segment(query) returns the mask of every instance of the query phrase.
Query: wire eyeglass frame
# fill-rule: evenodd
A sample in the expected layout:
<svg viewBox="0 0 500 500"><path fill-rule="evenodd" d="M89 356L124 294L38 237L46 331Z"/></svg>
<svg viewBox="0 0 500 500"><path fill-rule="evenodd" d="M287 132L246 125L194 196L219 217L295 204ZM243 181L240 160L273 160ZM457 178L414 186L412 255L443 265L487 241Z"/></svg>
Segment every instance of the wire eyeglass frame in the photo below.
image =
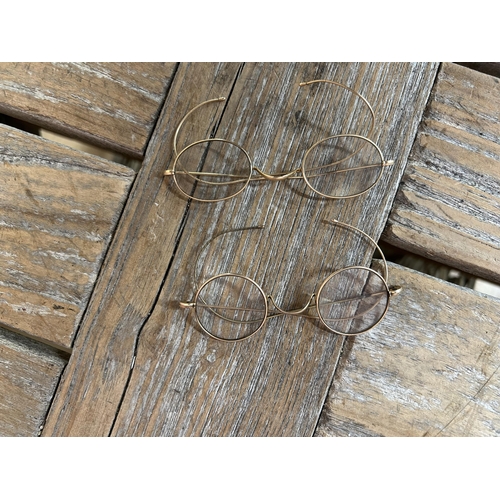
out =
<svg viewBox="0 0 500 500"><path fill-rule="evenodd" d="M171 176L178 190L190 199L201 202L215 202L227 200L238 195L247 187L250 182L267 180L272 181L280 181L288 179L303 179L308 187L317 194L323 197L331 199L342 199L353 198L365 194L379 181L385 168L394 164L393 160L386 160L379 146L369 137L373 132L375 121L375 114L371 105L363 96L351 88L338 82L323 79L300 82L299 87L317 83L326 83L335 85L352 93L364 103L369 111L371 124L367 136L356 134L338 134L329 136L316 142L310 147L306 151L300 166L288 172L282 172L275 174L269 174L255 166L249 153L236 142L216 137L198 140L190 143L179 152L177 143L180 130L189 116L198 109L207 104L225 101L225 96L205 101L192 108L182 119L176 129L173 141L173 147L175 156L172 167L164 171L164 176ZM306 170L306 161L314 149L328 140L349 139L353 141L361 141L362 145L343 158L327 165L321 165L310 170L316 170L343 162L351 158L366 146L372 147L380 161L366 165L362 165L352 168L337 170L334 174L349 172L362 169L379 168L378 176L367 186L356 193L341 195L330 195L322 192L310 182L315 177L328 174L319 174L307 175ZM180 160L190 149L203 144L209 145L220 143L238 148L242 153L246 162L245 175L225 173L196 171L188 171L179 167ZM187 176L197 183L216 185L220 187L238 183L243 184L240 188L230 195L211 198L201 198L186 190L182 187L178 176ZM233 179L228 181L213 183L209 179L222 175Z"/></svg>
<svg viewBox="0 0 500 500"><path fill-rule="evenodd" d="M353 226L333 219L332 224L353 230L365 237L374 245L382 257L383 269L381 273L367 266L350 266L336 270L332 273L322 282L317 291L312 294L306 304L301 308L290 310L285 310L278 306L274 298L270 295L265 293L261 286L253 279L245 275L233 273L222 273L211 277L203 282L198 288L192 301L179 301L179 307L186 309L194 309L197 322L203 332L213 339L225 342L238 342L248 339L263 329L269 319L285 315L290 316L297 316L315 320L319 319L323 327L333 333L348 336L355 336L370 330L380 323L385 316L389 307L390 299L401 291L401 287L397 286L390 287L387 283L388 277L388 268L386 259L378 244L365 232ZM320 305L323 290L333 279L341 274L349 271L362 272L380 281L383 289L377 293L381 295L380 300L368 310L362 313L344 318L337 318L333 321L352 320L374 309L380 301L386 299L386 303L382 314L368 327L354 333L348 333L337 330L328 324L329 319L324 317ZM250 308L240 307L220 306L206 303L201 297L202 291L213 282L225 278L234 278L247 282L259 292L263 305L263 309L255 310ZM241 325L252 322L259 323L249 334L232 339L221 336L207 328L200 317L199 309L209 309L212 314L226 321ZM222 316L216 309L263 312L261 320L246 321L240 321ZM249 228L235 229L230 231L243 231L249 229L262 229L263 226ZM341 300L348 302L364 298L362 297L355 297ZM310 312L314 307L316 311L316 316ZM272 307L276 312L268 313ZM210 242L222 235L218 235ZM377 294L373 294L366 297L371 297Z"/></svg>

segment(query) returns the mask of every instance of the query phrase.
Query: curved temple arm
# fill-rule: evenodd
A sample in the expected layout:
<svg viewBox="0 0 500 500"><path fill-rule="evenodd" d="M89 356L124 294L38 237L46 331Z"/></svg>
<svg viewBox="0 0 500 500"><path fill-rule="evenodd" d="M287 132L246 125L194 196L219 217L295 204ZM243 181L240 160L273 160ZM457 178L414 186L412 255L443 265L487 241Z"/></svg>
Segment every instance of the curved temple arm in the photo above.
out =
<svg viewBox="0 0 500 500"><path fill-rule="evenodd" d="M388 277L388 269L387 262L383 253L381 249L375 240L366 233L358 228L349 224L341 222L335 219L326 221L332 224L337 225L351 229L360 233L370 241L375 247L379 252L382 258L383 262L384 269L383 276L384 279L387 283Z"/></svg>
<svg viewBox="0 0 500 500"><path fill-rule="evenodd" d="M366 137L370 138L371 135L374 129L375 119L375 115L374 111L372 107L365 97L360 94L350 87L338 82L330 80L322 79L313 80L299 83L301 87L317 83L326 83L330 84L335 85L349 91L359 98L367 107L370 113L371 121L371 125Z"/></svg>
<svg viewBox="0 0 500 500"><path fill-rule="evenodd" d="M173 140L173 144L174 154L178 157L177 142L177 138L180 130L182 126L188 117L195 111L201 107L207 104L217 102L222 102L226 100L226 97L218 97L220 98L211 99L203 102L199 104L186 113L186 114L182 119L176 129Z"/></svg>
<svg viewBox="0 0 500 500"><path fill-rule="evenodd" d="M199 250L196 256L194 263L194 270L193 277L196 284L199 280L199 277L197 273L198 267L198 263L201 259L203 252L218 238L230 233L236 232L240 232L259 229L260 230L265 228L264 224L259 226L251 226L240 228L233 228L227 229L217 234L204 243Z"/></svg>

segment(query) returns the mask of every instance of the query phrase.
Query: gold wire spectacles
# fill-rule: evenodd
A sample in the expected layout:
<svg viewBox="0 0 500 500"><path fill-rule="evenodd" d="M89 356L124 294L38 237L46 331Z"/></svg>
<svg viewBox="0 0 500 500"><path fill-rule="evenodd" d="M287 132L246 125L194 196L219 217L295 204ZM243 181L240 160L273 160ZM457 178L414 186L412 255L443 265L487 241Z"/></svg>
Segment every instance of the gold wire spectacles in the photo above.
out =
<svg viewBox="0 0 500 500"><path fill-rule="evenodd" d="M327 137L316 142L306 151L301 166L289 172L269 174L254 166L249 153L235 142L219 138L211 138L195 141L178 152L177 143L179 132L189 115L202 106L210 103L226 101L223 97L202 102L187 113L180 122L174 134L174 151L175 157L172 168L165 171L164 175L173 177L175 185L184 195L196 201L211 202L227 200L241 193L251 181L297 179L303 179L309 188L323 197L334 199L357 197L369 191L380 179L385 168L393 164L393 160L385 160L381 150L377 144L366 136L354 134L340 134ZM371 135L375 121L375 115L369 102L360 94L349 87L337 82L328 80L313 80L298 84L304 86L321 82L332 84L349 91L367 107L370 115L370 128L367 135Z"/></svg>
<svg viewBox="0 0 500 500"><path fill-rule="evenodd" d="M261 330L269 319L285 315L297 316L320 320L321 324L333 333L351 336L366 332L378 324L383 318L388 310L390 298L401 291L401 287L391 287L387 286L388 272L387 263L381 249L369 235L353 226L334 220L331 223L356 231L368 239L380 253L383 263L383 270L382 274L368 267L362 266L351 266L335 271L327 277L303 307L287 311L279 307L272 296L265 293L256 281L242 274L225 273L214 276L205 281L198 289L192 302L179 302L180 308L193 308L198 324L205 333L214 339L229 342L235 342L247 339ZM240 229L231 231L242 231L255 228ZM275 312L270 313L272 307Z"/></svg>

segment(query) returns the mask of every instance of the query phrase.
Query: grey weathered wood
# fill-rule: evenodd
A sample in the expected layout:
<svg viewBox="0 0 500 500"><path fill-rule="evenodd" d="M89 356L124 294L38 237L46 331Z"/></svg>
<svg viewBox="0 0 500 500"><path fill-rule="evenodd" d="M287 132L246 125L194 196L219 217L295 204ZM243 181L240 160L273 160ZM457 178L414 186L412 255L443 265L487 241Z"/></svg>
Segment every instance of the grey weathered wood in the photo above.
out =
<svg viewBox="0 0 500 500"><path fill-rule="evenodd" d="M7 114L64 134L73 136L98 145L137 157L142 157L149 137L154 126L172 76L177 65L173 63L0 63L0 112Z"/></svg>
<svg viewBox="0 0 500 500"><path fill-rule="evenodd" d="M187 203L169 191L162 175L171 157L172 137L176 125L187 111L204 99L216 95L228 95L238 72L239 64L207 64L193 65L185 64L179 68L173 86L130 196L106 259L86 316L83 320L69 363L56 396L43 435L105 435L109 434L126 385L134 354L138 334L150 313L177 243L177 235ZM215 110L209 107L198 114L201 129L194 132L204 137L210 129Z"/></svg>
<svg viewBox="0 0 500 500"><path fill-rule="evenodd" d="M66 359L52 349L48 347L0 328L0 436L35 436L39 434L62 371L66 363Z"/></svg>
<svg viewBox="0 0 500 500"><path fill-rule="evenodd" d="M394 245L492 281L500 282L500 80L454 64L443 64L423 119L399 190L383 238Z"/></svg>
<svg viewBox="0 0 500 500"><path fill-rule="evenodd" d="M198 331L187 311L178 309L178 301L192 298L194 259L201 246L221 229L266 223L266 230L250 237L232 233L222 250L211 251L200 271L201 275L230 267L256 277L268 293L272 293L285 309L300 305L316 283L336 266L367 260L369 250L358 241L322 222L333 217L353 223L376 237L382 230L438 66L429 64L245 64L240 71L237 65L180 65L115 240L44 430L45 435L300 435L312 435L343 343L337 337L319 329L316 322L294 318L274 319L262 334L235 346L212 341ZM249 150L255 164L269 172L288 170L299 164L307 148L317 139L333 133L358 130L365 123L356 107L343 103L329 86L306 89L297 86L300 81L329 77L355 87L374 104L379 122L374 135L387 157L397 160L373 191L357 199L337 203L306 194L302 181L252 184L239 198L216 204L188 203L161 174L172 163L172 133L185 112L205 99L222 95L230 97L217 117L217 106L204 108L187 126L181 144L205 137L216 124L217 136L237 141Z"/></svg>
<svg viewBox="0 0 500 500"><path fill-rule="evenodd" d="M70 348L77 327L94 285L100 266L134 177L134 172L126 167L89 155L0 124L0 323L7 328L35 337L64 349Z"/></svg>
<svg viewBox="0 0 500 500"><path fill-rule="evenodd" d="M390 263L391 281L402 286L404 290L393 299L390 309L383 323L367 334L347 342L346 351L338 367L315 436L500 436L500 347L500 300Z"/></svg>

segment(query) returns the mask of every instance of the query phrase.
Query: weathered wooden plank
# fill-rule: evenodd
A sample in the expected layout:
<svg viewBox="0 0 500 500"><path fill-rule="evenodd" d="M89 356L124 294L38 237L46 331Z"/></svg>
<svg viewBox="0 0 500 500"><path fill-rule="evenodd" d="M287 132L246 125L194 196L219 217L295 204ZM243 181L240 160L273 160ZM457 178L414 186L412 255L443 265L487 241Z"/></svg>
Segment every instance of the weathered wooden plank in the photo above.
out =
<svg viewBox="0 0 500 500"><path fill-rule="evenodd" d="M404 289L393 301L384 322L369 333L347 342L348 348L338 368L315 435L322 436L500 436L500 377L499 373L500 345L500 300L390 263L390 274Z"/></svg>
<svg viewBox="0 0 500 500"><path fill-rule="evenodd" d="M500 80L453 64L443 64L417 136L383 239L399 247L492 281L500 282Z"/></svg>
<svg viewBox="0 0 500 500"><path fill-rule="evenodd" d="M356 224L376 236L382 229L437 68L431 64L304 64L245 64L240 73L237 66L181 65L127 208L103 276L47 421L45 435L311 435L317 422L341 346L335 336L319 329L316 322L294 318L276 318L261 335L237 345L221 344L202 335L185 310L178 310L178 300L188 300L194 292L193 271L198 267L202 276L226 265L260 277L262 286L285 308L298 307L319 279L337 265L368 260L369 247L322 222L331 216ZM221 119L213 120L217 106L201 108L188 124L179 146L204 137L216 124L216 136L239 142L251 152L255 164L270 173L297 167L308 147L319 137L367 126L365 117L350 101L342 104L332 87L300 88L297 83L316 78L331 78L353 86L374 104L379 121L375 136L387 157L399 160L373 191L357 200L331 202L306 193L303 181L252 184L241 196L220 204L187 203L170 182L161 178L163 170L171 165L173 131L186 111L206 99L227 95ZM202 244L222 229L264 223L267 229L247 237L232 232L223 247L212 249L199 267L193 261Z"/></svg>
<svg viewBox="0 0 500 500"><path fill-rule="evenodd" d="M142 157L148 139L154 126L172 76L177 65L173 63L0 63L0 112L37 124L51 130L76 137L92 143L137 157Z"/></svg>
<svg viewBox="0 0 500 500"><path fill-rule="evenodd" d="M67 361L53 349L0 328L0 436L35 436L39 434L62 371Z"/></svg>
<svg viewBox="0 0 500 500"><path fill-rule="evenodd" d="M66 349L70 348L76 328L90 296L101 263L134 177L134 172L130 169L8 127L0 124L0 323L4 326Z"/></svg>
<svg viewBox="0 0 500 500"><path fill-rule="evenodd" d="M177 73L156 130L137 178L105 261L86 316L83 320L71 357L49 415L43 435L107 435L111 428L126 385L139 331L150 313L176 245L177 235L186 207L185 202L167 191L162 173L171 157L172 137L176 125L187 111L204 99L216 95L228 95L238 72L239 64L182 64ZM195 134L204 137L211 128L215 110L209 106L198 115L200 128Z"/></svg>

